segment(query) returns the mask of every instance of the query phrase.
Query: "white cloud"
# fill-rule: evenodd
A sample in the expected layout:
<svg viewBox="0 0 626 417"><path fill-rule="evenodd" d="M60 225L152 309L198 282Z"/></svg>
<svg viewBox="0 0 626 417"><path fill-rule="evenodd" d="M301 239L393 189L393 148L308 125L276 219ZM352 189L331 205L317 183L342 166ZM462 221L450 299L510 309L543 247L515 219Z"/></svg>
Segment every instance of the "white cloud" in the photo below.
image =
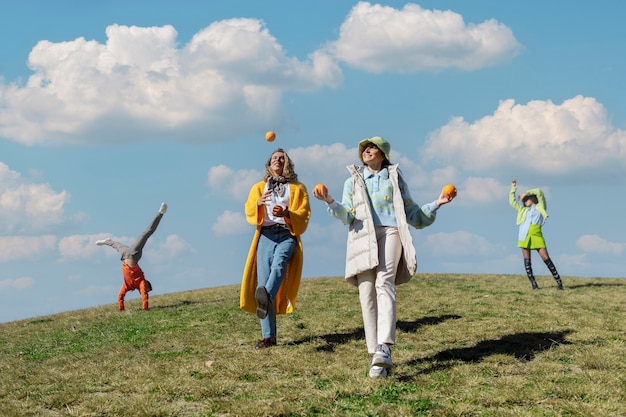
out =
<svg viewBox="0 0 626 417"><path fill-rule="evenodd" d="M219 216L216 222L213 226L214 233L218 236L229 236L242 235L249 232L251 227L247 222L242 212L235 212L228 210Z"/></svg>
<svg viewBox="0 0 626 417"><path fill-rule="evenodd" d="M584 252L615 255L620 255L626 251L626 243L620 242L611 242L597 235L583 235L576 241L576 246Z"/></svg>
<svg viewBox="0 0 626 417"><path fill-rule="evenodd" d="M251 185L263 179L263 172L256 170L239 170L235 171L230 167L222 165L209 168L208 177L208 184L213 192L224 195L228 195L238 201L245 201L248 195Z"/></svg>
<svg viewBox="0 0 626 417"><path fill-rule="evenodd" d="M69 195L66 191L56 192L47 184L31 184L17 172L13 171L5 164L0 161L0 223L6 232L29 232L45 230L52 226L59 225L66 221L64 213L64 205L69 199Z"/></svg>
<svg viewBox="0 0 626 417"><path fill-rule="evenodd" d="M280 101L285 90L309 91L338 85L342 79L341 71L331 57L321 51L312 52L305 62L289 57L261 21L254 19L231 19L213 23L193 36L188 44L179 49L176 39L178 34L172 26L146 27L112 25L106 28L107 41L103 44L81 38L64 42L40 41L31 51L27 64L34 71L25 86L0 84L0 135L28 145L47 143L80 143L84 141L129 141L148 136L151 140L167 138L171 128L176 130L175 140L198 142L218 140L226 131L233 135L260 129L270 120L276 122L283 117ZM209 126L214 135L206 135Z"/></svg>
<svg viewBox="0 0 626 417"><path fill-rule="evenodd" d="M86 258L92 256L103 249L99 246L94 245L96 241L106 238L110 238L116 241L128 244L133 240L133 238L127 237L113 237L107 234L95 234L91 235L73 235L62 238L59 242L58 248L61 258L69 259ZM110 254L117 253L109 248L109 249Z"/></svg>
<svg viewBox="0 0 626 417"><path fill-rule="evenodd" d="M35 260L43 254L55 250L56 238L57 237L50 235L32 237L28 236L22 236L0 237L0 262L4 262L22 260Z"/></svg>
<svg viewBox="0 0 626 417"><path fill-rule="evenodd" d="M447 178L449 174L442 171L436 171L428 172L420 165L407 157L401 156L394 156L394 152L392 150L392 163L399 163L399 168L409 188L411 195L415 201L423 201L419 194L415 194L416 189L422 192L426 192L434 198L438 197L438 196L442 186L451 181L445 180L435 180L435 175L440 175Z"/></svg>
<svg viewBox="0 0 626 417"><path fill-rule="evenodd" d="M30 277L22 277L14 279L5 279L0 281L0 292L5 290L10 291L23 291L33 287L35 284L35 280Z"/></svg>
<svg viewBox="0 0 626 417"><path fill-rule="evenodd" d="M534 100L524 105L516 104L510 99L501 102L494 113L470 124L461 117L455 117L447 124L431 134L422 154L426 160L437 160L456 165L470 172L488 172L492 174L514 171L532 171L543 174L562 175L566 174L592 176L618 171L623 172L626 165L626 132L612 127L605 108L593 98L577 96L558 105L549 101Z"/></svg>
<svg viewBox="0 0 626 417"><path fill-rule="evenodd" d="M341 192L344 180L350 175L345 166L358 162L358 157L356 148L347 148L342 142L329 145L316 145L305 147L300 147L287 150L289 156L295 164L295 168L300 180L305 183L311 188L318 183L324 183L329 187L329 191L337 193L336 197L341 198Z"/></svg>
<svg viewBox="0 0 626 417"><path fill-rule="evenodd" d="M446 68L457 68L465 70L473 70L506 62L516 55L521 47L508 27L492 19L479 24L466 24L462 16L449 10L445 11L423 9L417 4L407 4L400 10L377 4L373 5L367 2L359 2L351 11L341 26L338 40L329 44L328 48L336 57L352 66L376 73L388 72L410 72L422 70L438 70Z"/></svg>
<svg viewBox="0 0 626 417"><path fill-rule="evenodd" d="M168 262L183 254L195 252L193 246L176 234L172 234L167 236L163 242L158 244L156 248L150 249L145 252L152 262L162 262L166 261Z"/></svg>
<svg viewBox="0 0 626 417"><path fill-rule="evenodd" d="M462 187L457 187L459 199L454 202L464 205L476 206L478 204L484 205L492 203L495 201L508 201L507 197L510 190L510 183L503 185L493 178L475 177L470 177L463 181Z"/></svg>

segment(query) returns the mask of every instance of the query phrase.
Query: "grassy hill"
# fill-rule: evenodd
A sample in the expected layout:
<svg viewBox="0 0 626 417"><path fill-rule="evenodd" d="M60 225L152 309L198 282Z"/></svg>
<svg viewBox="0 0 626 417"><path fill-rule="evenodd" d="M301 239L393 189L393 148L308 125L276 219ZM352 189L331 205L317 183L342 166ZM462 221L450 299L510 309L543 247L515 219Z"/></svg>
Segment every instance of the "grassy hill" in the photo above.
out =
<svg viewBox="0 0 626 417"><path fill-rule="evenodd" d="M565 291L556 291L552 278L539 276L540 291L532 291L524 275L418 275L407 284L398 287L397 344L393 350L395 367L389 379L373 380L367 376L369 357L366 352L356 289L339 278L304 279L294 315L278 316L278 346L255 353L253 346L261 336L257 318L238 309L238 286L220 287L151 297L151 311L140 311L140 299L127 302L127 312L118 312L114 304L0 325L0 416L493 416L626 416L626 279L564 278Z"/></svg>

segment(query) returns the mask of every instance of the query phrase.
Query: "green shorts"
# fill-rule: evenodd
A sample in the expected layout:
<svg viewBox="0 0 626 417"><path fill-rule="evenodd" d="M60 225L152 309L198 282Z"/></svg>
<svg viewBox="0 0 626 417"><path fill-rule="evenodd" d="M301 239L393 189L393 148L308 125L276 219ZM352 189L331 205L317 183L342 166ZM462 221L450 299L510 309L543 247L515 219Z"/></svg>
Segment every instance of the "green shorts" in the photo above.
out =
<svg viewBox="0 0 626 417"><path fill-rule="evenodd" d="M541 225L531 224L525 240L521 241L518 241L518 247L533 250L537 249L546 248L545 241L542 234Z"/></svg>

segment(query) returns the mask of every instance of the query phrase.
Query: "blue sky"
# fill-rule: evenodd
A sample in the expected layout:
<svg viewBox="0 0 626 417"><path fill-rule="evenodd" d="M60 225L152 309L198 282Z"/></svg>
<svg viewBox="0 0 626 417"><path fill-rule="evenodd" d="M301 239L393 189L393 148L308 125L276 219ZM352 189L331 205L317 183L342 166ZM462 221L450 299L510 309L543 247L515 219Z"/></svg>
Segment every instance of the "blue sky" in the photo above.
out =
<svg viewBox="0 0 626 417"><path fill-rule="evenodd" d="M623 278L626 243L622 221L626 147L625 60L626 28L622 20L626 5L615 0L598 3L470 1L374 2L332 1L164 1L27 1L5 3L0 19L0 322L107 304L113 309L122 280L118 256L112 248L95 246L95 241L106 236L129 242L144 230L164 200L170 208L146 247L141 265L156 295L239 283L253 228L243 219L243 204L251 184L260 179L265 160L276 147L284 148L296 164L296 171L310 190L319 181L328 185L331 194L340 198L347 165L358 161L356 146L360 139L381 134L392 144L392 162L399 162L416 202L434 201L443 185L454 182L460 193L453 203L441 209L433 226L413 233L420 272L524 274L521 254L516 245L515 213L507 204L511 179L518 179L519 191L540 186L546 193L550 217L544 229L548 249L567 286L567 276ZM346 228L326 213L324 204L312 198L312 219L303 239L305 253L304 278L343 275ZM536 275L549 274L534 253ZM267 130L277 131L274 144L263 140ZM554 286L545 276L543 287Z"/></svg>

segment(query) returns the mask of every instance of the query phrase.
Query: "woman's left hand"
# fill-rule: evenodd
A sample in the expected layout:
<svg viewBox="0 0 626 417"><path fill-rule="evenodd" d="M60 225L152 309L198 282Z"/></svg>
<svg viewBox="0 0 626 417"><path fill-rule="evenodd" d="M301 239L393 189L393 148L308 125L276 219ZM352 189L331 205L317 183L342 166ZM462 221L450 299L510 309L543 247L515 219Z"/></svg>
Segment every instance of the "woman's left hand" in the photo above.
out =
<svg viewBox="0 0 626 417"><path fill-rule="evenodd" d="M289 218L289 212L287 207L286 206L283 210L283 207L279 205L275 205L272 210L272 214L277 217L285 217Z"/></svg>
<svg viewBox="0 0 626 417"><path fill-rule="evenodd" d="M313 191L313 195L314 197L327 203L328 204L332 203L333 199L333 198L325 189L325 192L320 192L322 191L314 187Z"/></svg>

